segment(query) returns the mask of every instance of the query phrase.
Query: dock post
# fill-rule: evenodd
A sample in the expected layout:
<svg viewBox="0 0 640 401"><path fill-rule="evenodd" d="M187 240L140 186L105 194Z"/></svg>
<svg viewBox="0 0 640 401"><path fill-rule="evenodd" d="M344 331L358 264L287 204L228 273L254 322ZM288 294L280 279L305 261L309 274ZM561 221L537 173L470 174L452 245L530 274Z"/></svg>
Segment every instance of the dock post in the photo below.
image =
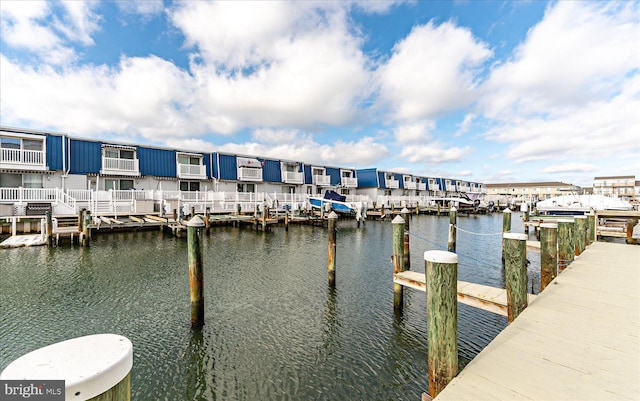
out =
<svg viewBox="0 0 640 401"><path fill-rule="evenodd" d="M457 220L457 210L453 205L450 209L449 214L450 221L448 235L448 251L455 253L456 249L457 233L457 226L456 228Z"/></svg>
<svg viewBox="0 0 640 401"><path fill-rule="evenodd" d="M587 236L586 245L589 246L595 241L595 215L592 210L587 216Z"/></svg>
<svg viewBox="0 0 640 401"><path fill-rule="evenodd" d="M511 210L507 207L503 212L503 223L502 230L504 236L504 233L510 233L511 231ZM504 239L503 237L502 244L502 263L504 267L505 259L505 249Z"/></svg>
<svg viewBox="0 0 640 401"><path fill-rule="evenodd" d="M526 245L527 235L516 233L503 233L505 260L505 278L507 298L507 303L508 323L513 322L522 311L527 307L528 303L527 282L528 284L526 261Z"/></svg>
<svg viewBox="0 0 640 401"><path fill-rule="evenodd" d="M437 207L437 216L439 217L441 214L441 206L438 202Z"/></svg>
<svg viewBox="0 0 640 401"><path fill-rule="evenodd" d="M575 252L575 256L579 256L584 250L586 246L587 226L587 216L574 216L574 238Z"/></svg>
<svg viewBox="0 0 640 401"><path fill-rule="evenodd" d="M53 228L51 212L46 210L45 214L46 224L45 237L47 245L50 246L52 245L52 238Z"/></svg>
<svg viewBox="0 0 640 401"><path fill-rule="evenodd" d="M404 257L403 234L405 232L405 220L399 215L392 220L393 247L393 252L392 259L394 275L405 270L403 261ZM403 285L394 282L394 310L403 310Z"/></svg>
<svg viewBox="0 0 640 401"><path fill-rule="evenodd" d="M426 285L427 330L428 344L428 373L429 393L431 397L436 397L458 373L458 351L457 312L457 272L458 256L453 253L438 250L424 252Z"/></svg>
<svg viewBox="0 0 640 401"><path fill-rule="evenodd" d="M82 233L82 246L90 246L90 230L89 225L91 222L91 218L90 211L83 211L84 216L83 220Z"/></svg>
<svg viewBox="0 0 640 401"><path fill-rule="evenodd" d="M85 209L83 208L78 211L78 231L82 233L83 229Z"/></svg>
<svg viewBox="0 0 640 401"><path fill-rule="evenodd" d="M557 221L558 229L558 274L568 266L568 264L574 260L574 241L573 237L574 223L572 219L560 219Z"/></svg>
<svg viewBox="0 0 640 401"><path fill-rule="evenodd" d="M336 250L337 224L338 216L333 210L328 216L328 281L331 288L335 287L335 280L336 258Z"/></svg>
<svg viewBox="0 0 640 401"><path fill-rule="evenodd" d="M554 223L542 223L539 230L540 234L541 251L540 252L541 267L540 278L540 293L557 275L557 261L558 263L557 252L558 248L557 243L557 236L558 226Z"/></svg>
<svg viewBox="0 0 640 401"><path fill-rule="evenodd" d="M410 218L410 211L405 207L401 211L404 222L404 235L403 256L402 260L403 266L403 270L410 270L410 241L409 234L410 226L409 222Z"/></svg>
<svg viewBox="0 0 640 401"><path fill-rule="evenodd" d="M288 231L289 229L289 204L285 205L285 231Z"/></svg>
<svg viewBox="0 0 640 401"><path fill-rule="evenodd" d="M206 235L210 235L210 208L208 207L206 207L205 214L205 229Z"/></svg>
<svg viewBox="0 0 640 401"><path fill-rule="evenodd" d="M19 399L28 398L32 395L43 395L35 398L58 399L72 399L95 401L127 401L131 400L130 381L130 372L133 365L133 346L128 338L115 334L96 334L75 338L49 345L26 354L9 364L1 373L0 380L26 380L37 383L52 375L57 379L48 382L45 395L41 385L39 392L27 392L23 395L10 396L6 399ZM56 389L61 397L55 396ZM32 384L28 388L36 385Z"/></svg>
<svg viewBox="0 0 640 401"><path fill-rule="evenodd" d="M203 246L202 229L205 225L200 216L195 216L187 222L189 276L190 290L191 322L191 327L201 327L204 323L204 307L203 284L203 260L202 255Z"/></svg>

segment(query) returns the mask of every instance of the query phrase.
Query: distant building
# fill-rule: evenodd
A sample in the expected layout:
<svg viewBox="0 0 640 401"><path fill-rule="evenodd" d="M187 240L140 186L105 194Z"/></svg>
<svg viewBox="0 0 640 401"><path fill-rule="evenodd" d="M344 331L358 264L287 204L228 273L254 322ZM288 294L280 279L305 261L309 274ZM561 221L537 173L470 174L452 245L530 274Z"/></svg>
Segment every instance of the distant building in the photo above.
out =
<svg viewBox="0 0 640 401"><path fill-rule="evenodd" d="M574 185L562 182L531 182L529 183L509 183L485 184L486 192L489 200L504 198L508 202L525 200L528 202L535 202L557 196L565 195L569 192L582 192L582 188Z"/></svg>
<svg viewBox="0 0 640 401"><path fill-rule="evenodd" d="M624 176L611 176L595 177L593 185L593 193L609 196L615 196L628 201L632 201L640 200L640 181L636 181L634 174Z"/></svg>

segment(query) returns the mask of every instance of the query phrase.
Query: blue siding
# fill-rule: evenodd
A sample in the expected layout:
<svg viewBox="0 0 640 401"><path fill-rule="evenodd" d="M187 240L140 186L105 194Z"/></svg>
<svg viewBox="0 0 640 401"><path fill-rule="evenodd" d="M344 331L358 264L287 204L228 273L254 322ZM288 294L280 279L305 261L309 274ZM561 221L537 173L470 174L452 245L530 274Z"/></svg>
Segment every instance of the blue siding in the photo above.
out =
<svg viewBox="0 0 640 401"><path fill-rule="evenodd" d="M377 173L379 185L379 188L386 188L386 183L385 176L384 172L382 172L378 171Z"/></svg>
<svg viewBox="0 0 640 401"><path fill-rule="evenodd" d="M282 177L280 163L279 161L269 160L265 160L263 168L263 181L268 182L273 182L282 183Z"/></svg>
<svg viewBox="0 0 640 401"><path fill-rule="evenodd" d="M70 142L69 157L70 155L70 174L84 174L91 173L98 174L101 167L101 144L98 142L92 142L81 140L76 140L72 139Z"/></svg>
<svg viewBox="0 0 640 401"><path fill-rule="evenodd" d="M172 150L138 147L137 151L137 155L140 165L140 173L144 176L171 177L177 177L176 164L176 152Z"/></svg>
<svg viewBox="0 0 640 401"><path fill-rule="evenodd" d="M404 189L404 183L403 176L402 174L398 174L394 173L393 175L395 179L399 181L399 189Z"/></svg>
<svg viewBox="0 0 640 401"><path fill-rule="evenodd" d="M304 180L305 184L311 184L313 183L312 176L312 170L310 165L304 165Z"/></svg>
<svg viewBox="0 0 640 401"><path fill-rule="evenodd" d="M325 174L329 176L330 176L330 183L332 186L336 186L341 184L341 182L340 169L327 167L326 169L325 167Z"/></svg>
<svg viewBox="0 0 640 401"><path fill-rule="evenodd" d="M378 169L374 168L367 169L357 170L358 188L374 188L378 187L377 174L377 170Z"/></svg>
<svg viewBox="0 0 640 401"><path fill-rule="evenodd" d="M213 174L213 178L219 178L218 156L218 155L216 152L212 153L213 157L213 170L212 168Z"/></svg>
<svg viewBox="0 0 640 401"><path fill-rule="evenodd" d="M212 178L211 171L211 155L207 153L203 153L203 164L205 165L206 169L206 174L207 178Z"/></svg>
<svg viewBox="0 0 640 401"><path fill-rule="evenodd" d="M236 156L227 155L219 154L219 175L220 173L219 179L224 180L237 180L237 167Z"/></svg>
<svg viewBox="0 0 640 401"><path fill-rule="evenodd" d="M62 145L64 138L61 136L57 136L46 134L46 164L50 170L61 170L64 168L63 163L63 159L65 156L63 153Z"/></svg>

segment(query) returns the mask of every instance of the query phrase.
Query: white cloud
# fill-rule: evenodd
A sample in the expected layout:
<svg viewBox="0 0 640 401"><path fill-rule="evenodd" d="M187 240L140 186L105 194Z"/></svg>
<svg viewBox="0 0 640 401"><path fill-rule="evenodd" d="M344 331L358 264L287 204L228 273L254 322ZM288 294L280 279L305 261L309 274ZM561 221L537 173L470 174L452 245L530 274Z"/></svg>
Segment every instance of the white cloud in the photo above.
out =
<svg viewBox="0 0 640 401"><path fill-rule="evenodd" d="M596 171L596 166L592 164L572 162L573 163L568 163L552 165L545 168L540 171L546 173L564 173L585 172L589 172Z"/></svg>
<svg viewBox="0 0 640 401"><path fill-rule="evenodd" d="M414 123L401 125L394 128L394 134L397 143L402 145L411 144L418 144L427 142L430 138L429 133L435 129L435 122L430 120L428 121L422 121Z"/></svg>
<svg viewBox="0 0 640 401"><path fill-rule="evenodd" d="M473 122L477 116L476 115L472 113L467 113L469 114L466 114L462 122L458 125L459 129L458 130L455 134L456 137L459 136L463 135L464 133L468 132Z"/></svg>
<svg viewBox="0 0 640 401"><path fill-rule="evenodd" d="M62 1L61 4L64 8L66 12L63 16L63 20L55 19L54 24L55 28L66 36L69 40L81 43L86 46L95 44L91 36L99 29L99 23L100 17L93 11L100 3L93 1L85 1L75 0L73 1Z"/></svg>
<svg viewBox="0 0 640 401"><path fill-rule="evenodd" d="M473 176L473 172L470 170L461 170L455 175L458 176L465 177L469 177Z"/></svg>
<svg viewBox="0 0 640 401"><path fill-rule="evenodd" d="M487 117L506 119L525 113L545 113L552 109L583 105L595 100L602 100L621 90L625 83L625 76L640 68L638 42L640 27L638 18L640 2L581 2L561 1L548 8L542 21L530 30L525 41L516 50L513 59L496 67L484 88L484 95L480 102Z"/></svg>
<svg viewBox="0 0 640 401"><path fill-rule="evenodd" d="M139 14L145 16L150 16L156 14L162 13L164 10L164 5L163 0L154 0L134 1L126 0L124 1L118 1L115 3L120 10L128 14Z"/></svg>
<svg viewBox="0 0 640 401"><path fill-rule="evenodd" d="M400 157L410 163L435 164L453 162L460 162L463 157L471 151L471 148L467 146L466 147L448 146L442 143L434 141L430 141L425 143L406 146L401 151Z"/></svg>
<svg viewBox="0 0 640 401"><path fill-rule="evenodd" d="M407 37L394 46L391 58L377 71L380 85L380 104L392 108L395 119L405 121L412 121L435 117L444 112L468 105L475 97L474 91L477 85L476 73L483 63L493 54L487 45L474 38L470 30L455 25L450 21L437 26L432 21L425 25L415 27Z"/></svg>

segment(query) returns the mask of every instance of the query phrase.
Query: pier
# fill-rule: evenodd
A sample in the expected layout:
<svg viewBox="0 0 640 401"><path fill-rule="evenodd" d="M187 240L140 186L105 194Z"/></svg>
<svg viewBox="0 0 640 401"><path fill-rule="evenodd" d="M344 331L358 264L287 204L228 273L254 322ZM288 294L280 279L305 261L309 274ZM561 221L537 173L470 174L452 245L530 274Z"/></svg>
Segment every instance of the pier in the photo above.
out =
<svg viewBox="0 0 640 401"><path fill-rule="evenodd" d="M529 306L458 374L434 400L440 401L455 400L497 400L512 399L557 400L623 400L640 399L640 247L613 243L596 242L562 272Z"/></svg>

